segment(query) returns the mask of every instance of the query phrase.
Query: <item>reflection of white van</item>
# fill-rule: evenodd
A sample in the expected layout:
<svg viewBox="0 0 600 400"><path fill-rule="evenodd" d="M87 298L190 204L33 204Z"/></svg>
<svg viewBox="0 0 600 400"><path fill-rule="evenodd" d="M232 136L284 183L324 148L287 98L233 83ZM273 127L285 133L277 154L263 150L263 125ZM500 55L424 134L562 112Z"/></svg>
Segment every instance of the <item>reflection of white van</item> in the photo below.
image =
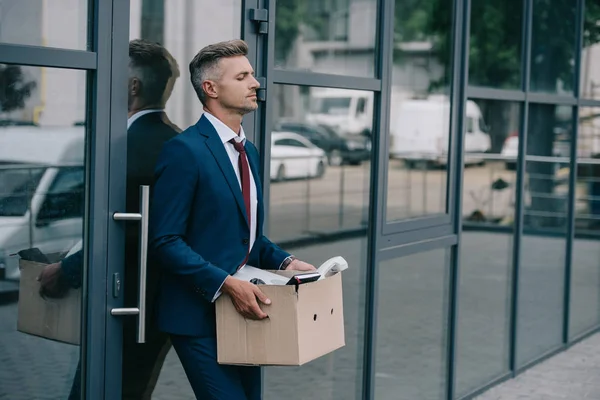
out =
<svg viewBox="0 0 600 400"><path fill-rule="evenodd" d="M443 165L447 163L447 157L449 146L450 101L444 96L437 96L422 100L406 100L400 103L397 110L392 110L390 155L391 157L404 159L409 167L418 164L430 164ZM464 139L465 157L465 163L481 163L484 159L476 156L470 157L468 153L485 153L491 149L491 140L480 109L474 101L467 101L466 108L466 131Z"/></svg>
<svg viewBox="0 0 600 400"><path fill-rule="evenodd" d="M310 110L306 116L307 122L316 124L320 124L328 126L334 129L341 136L347 135L366 134L370 133L373 119L373 93L364 91L329 88L315 88L311 90L310 101Z"/></svg>
<svg viewBox="0 0 600 400"><path fill-rule="evenodd" d="M18 279L20 275L18 267L18 257L14 255L18 251L32 247L38 247L44 253L66 252L82 238L82 218L84 210L84 127L41 128L33 126L0 127L0 276L4 275L5 279Z"/></svg>
<svg viewBox="0 0 600 400"><path fill-rule="evenodd" d="M373 92L366 91L331 88L312 88L310 95L310 109L306 116L307 121L311 123L326 125L336 130L338 134L343 135L371 134L373 119L373 103L374 101ZM400 103L405 99L409 98L410 93L398 86L391 87L391 104L392 116L398 108Z"/></svg>

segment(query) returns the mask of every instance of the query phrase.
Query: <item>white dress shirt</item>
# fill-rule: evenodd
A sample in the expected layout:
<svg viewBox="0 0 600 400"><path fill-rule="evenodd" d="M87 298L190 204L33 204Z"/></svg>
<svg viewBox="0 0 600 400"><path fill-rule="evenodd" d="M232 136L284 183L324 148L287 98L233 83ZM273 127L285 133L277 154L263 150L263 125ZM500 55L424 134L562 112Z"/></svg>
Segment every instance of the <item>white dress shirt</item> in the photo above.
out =
<svg viewBox="0 0 600 400"><path fill-rule="evenodd" d="M241 191L242 187L238 161L240 155L233 145L228 141L234 138L236 142L241 142L245 145L246 137L242 126L238 135L221 121L208 112L204 111L204 115L214 127L220 138L229 157L232 166L238 179ZM250 165L248 165L250 173L250 198L251 220L249 244L249 251L251 250L256 239L257 227L257 189L252 170ZM212 301L215 301L221 292L220 287Z"/></svg>
<svg viewBox="0 0 600 400"><path fill-rule="evenodd" d="M129 129L132 124L138 119L144 115L156 112L162 112L165 110L163 109L146 109L148 110L143 110L136 113L127 119L127 129Z"/></svg>

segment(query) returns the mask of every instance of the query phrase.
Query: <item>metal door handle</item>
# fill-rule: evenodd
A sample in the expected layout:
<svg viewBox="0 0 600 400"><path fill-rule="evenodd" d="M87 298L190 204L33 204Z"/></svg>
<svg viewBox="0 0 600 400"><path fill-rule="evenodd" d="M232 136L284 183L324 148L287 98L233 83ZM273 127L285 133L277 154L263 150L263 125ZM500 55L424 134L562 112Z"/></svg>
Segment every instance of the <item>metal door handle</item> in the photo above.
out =
<svg viewBox="0 0 600 400"><path fill-rule="evenodd" d="M138 315L138 326L137 343L145 343L146 297L147 265L148 231L149 205L149 186L143 184L140 188L140 213L114 213L112 218L116 221L140 221L139 258L139 287L138 308L115 308L111 309L111 315L117 316L124 315Z"/></svg>

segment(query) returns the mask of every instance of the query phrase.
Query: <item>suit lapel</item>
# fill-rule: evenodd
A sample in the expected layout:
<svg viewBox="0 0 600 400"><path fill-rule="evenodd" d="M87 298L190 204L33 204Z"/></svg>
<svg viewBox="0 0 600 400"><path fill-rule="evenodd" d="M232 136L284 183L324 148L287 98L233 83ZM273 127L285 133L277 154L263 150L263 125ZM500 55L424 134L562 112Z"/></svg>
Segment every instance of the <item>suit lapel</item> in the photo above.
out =
<svg viewBox="0 0 600 400"><path fill-rule="evenodd" d="M223 174L227 183L235 198L240 211L243 215L247 224L248 219L246 213L243 195L236 175L231 163L230 159L220 138L210 121L203 116L196 125L199 133L207 137L206 144L211 152Z"/></svg>

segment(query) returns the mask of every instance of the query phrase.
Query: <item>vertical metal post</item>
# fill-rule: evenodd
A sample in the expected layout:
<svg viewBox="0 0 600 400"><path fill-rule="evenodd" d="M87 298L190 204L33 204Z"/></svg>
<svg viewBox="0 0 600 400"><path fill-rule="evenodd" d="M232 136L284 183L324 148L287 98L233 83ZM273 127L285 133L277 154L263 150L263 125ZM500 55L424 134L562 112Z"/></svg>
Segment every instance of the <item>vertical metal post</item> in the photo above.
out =
<svg viewBox="0 0 600 400"><path fill-rule="evenodd" d="M310 210L311 212L310 203L310 180L308 176L306 178L306 189L305 194L306 192L305 201L305 210L306 214L305 223L305 230L304 228L305 233L309 233L310 231Z"/></svg>
<svg viewBox="0 0 600 400"><path fill-rule="evenodd" d="M509 368L514 376L517 370L517 355L519 299L519 280L521 245L523 234L524 195L525 187L526 160L527 136L529 113L529 105L528 94L530 86L531 55L533 0L525 0L524 5L523 24L522 67L523 74L522 79L522 88L525 92L525 100L522 107L517 163L514 236L511 299L510 344Z"/></svg>
<svg viewBox="0 0 600 400"><path fill-rule="evenodd" d="M29 248L34 248L33 231L33 203L34 193L27 193L28 199L28 204L29 224L28 222L29 228ZM32 177L31 168L27 169L29 175L28 182L31 183L32 181ZM31 185L27 185L27 192L36 190L34 189L36 188Z"/></svg>
<svg viewBox="0 0 600 400"><path fill-rule="evenodd" d="M377 305L378 283L378 245L386 218L386 206L388 155L389 130L393 53L394 27L394 0L379 0L378 4L377 33L375 57L375 67L377 78L382 79L381 92L374 94L374 105L372 139L371 175L370 180L371 185L369 207L369 224L367 230L367 270L365 278L365 313L362 399L369 400L375 398L376 347Z"/></svg>
<svg viewBox="0 0 600 400"><path fill-rule="evenodd" d="M345 169L344 165L341 165L340 184L340 198L338 216L338 227L341 229L343 225L344 206L344 202L345 180Z"/></svg>
<svg viewBox="0 0 600 400"><path fill-rule="evenodd" d="M456 392L456 375L457 331L459 310L460 264L462 225L462 202L464 159L464 131L466 108L466 90L468 83L470 16L470 0L456 0L454 4L452 28L453 37L452 52L453 56L451 96L452 106L451 137L450 156L448 160L448 170L450 174L447 180L448 184L447 193L450 198L447 202L453 227L453 231L457 238L457 244L451 247L449 283L448 326L447 338L448 342L447 355L446 384L446 396L447 400L453 400Z"/></svg>
<svg viewBox="0 0 600 400"><path fill-rule="evenodd" d="M422 211L423 215L427 215L427 176L428 172L429 164L426 160L423 164L423 170L421 171L422 175L422 184L423 190L422 197L423 207Z"/></svg>
<svg viewBox="0 0 600 400"><path fill-rule="evenodd" d="M580 85L581 77L581 61L583 45L583 39L585 15L585 0L577 0L576 25L576 39L574 57L575 57L574 86L574 94L578 101L578 105L572 109L573 120L570 155L569 170L568 215L566 240L567 239L565 261L563 318L563 343L568 345L570 336L570 317L572 270L573 250L575 237L576 203L576 191L578 163L578 150L579 112L580 112L579 99L581 95Z"/></svg>

